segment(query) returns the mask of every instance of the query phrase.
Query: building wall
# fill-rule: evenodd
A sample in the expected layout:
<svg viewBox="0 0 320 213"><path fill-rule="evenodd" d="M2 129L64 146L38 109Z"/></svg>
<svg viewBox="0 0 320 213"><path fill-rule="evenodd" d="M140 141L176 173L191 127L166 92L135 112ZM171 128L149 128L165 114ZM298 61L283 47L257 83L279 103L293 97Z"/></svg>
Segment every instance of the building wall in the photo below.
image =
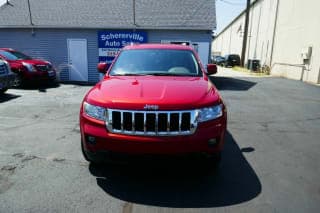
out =
<svg viewBox="0 0 320 213"><path fill-rule="evenodd" d="M261 65L267 65L272 68L271 74L316 83L320 83L320 41L318 37L320 30L319 24L320 18L320 13L317 12L320 7L320 1L316 0L311 0L307 3L300 0L279 0L278 17L276 22L276 12L278 0L258 0L251 6L250 13L249 30L248 34L247 49L245 61L249 59L256 59L260 60ZM212 53L222 55L234 53L241 55L244 25L245 17L244 13L235 20L223 31L215 39L212 44ZM301 56L302 50L312 46L312 52L311 59L304 65Z"/></svg>
<svg viewBox="0 0 320 213"><path fill-rule="evenodd" d="M256 4L251 7L248 31L247 50L245 56L246 63L248 59L257 59L261 61L261 64L270 64L271 47L272 41L273 31L275 19L276 5L277 0L258 0ZM212 52L216 53L220 53L221 55L232 54L237 54L241 55L244 30L245 18L245 14L243 14L231 24L222 32L218 36L212 43Z"/></svg>
<svg viewBox="0 0 320 213"><path fill-rule="evenodd" d="M67 38L86 38L88 47L87 51L88 59L88 78L89 82L95 82L99 80L99 75L96 71L96 67L98 62L97 35L96 31L88 30L45 30L47 29L35 30L33 34L31 29L0 29L0 47L9 47L25 53L33 57L48 60L55 66L59 74L60 80L65 81L69 80L68 55Z"/></svg>
<svg viewBox="0 0 320 213"><path fill-rule="evenodd" d="M299 0L281 0L279 3L279 13L276 31L273 61L273 66L272 73L276 75L280 75L285 77L317 83L320 83L320 41L319 37L320 31L320 14L318 11L320 7L320 1L316 0L310 0L307 2ZM306 63L305 70L298 66L304 63L301 54L306 47L312 47L312 53L310 61Z"/></svg>
<svg viewBox="0 0 320 213"><path fill-rule="evenodd" d="M260 60L261 65L265 64L270 66L271 49L273 40L272 39L274 33L274 29L276 9L277 0L262 0L253 6L251 10L249 31L248 44L246 56L246 59L256 59Z"/></svg>
<svg viewBox="0 0 320 213"><path fill-rule="evenodd" d="M219 55L223 56L227 54L241 54L242 40L243 36L244 18L245 17L241 17L234 22L234 23L215 39L212 45L212 50L211 50L213 55Z"/></svg>
<svg viewBox="0 0 320 213"><path fill-rule="evenodd" d="M67 39L74 38L87 39L87 43L88 47L87 51L88 59L88 75L89 82L97 82L99 79L99 74L96 69L98 61L98 41L97 34L98 30L82 30L60 29L35 29L32 33L32 29L0 29L0 47L9 47L24 52L33 57L48 60L57 68L59 75L61 81L69 81L68 54L67 43ZM159 43L163 40L178 41L188 41L201 44L206 43L208 48L207 55L209 57L211 38L211 31L183 31L161 30L146 30L148 35L148 43ZM208 60L203 62L205 63L209 60Z"/></svg>

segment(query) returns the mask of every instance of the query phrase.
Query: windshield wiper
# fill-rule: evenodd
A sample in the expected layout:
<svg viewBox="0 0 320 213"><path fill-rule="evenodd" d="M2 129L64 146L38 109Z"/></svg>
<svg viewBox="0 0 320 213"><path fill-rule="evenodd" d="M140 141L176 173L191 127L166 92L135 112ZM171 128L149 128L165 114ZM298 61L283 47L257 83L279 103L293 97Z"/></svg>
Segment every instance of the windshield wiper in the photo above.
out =
<svg viewBox="0 0 320 213"><path fill-rule="evenodd" d="M115 74L111 74L111 76L183 76L181 77L186 76L190 76L195 77L199 75L188 73L177 73L161 72L156 72L154 73L123 73Z"/></svg>
<svg viewBox="0 0 320 213"><path fill-rule="evenodd" d="M173 73L166 72L162 73L148 73L148 75L161 76L196 76L195 74L187 73Z"/></svg>
<svg viewBox="0 0 320 213"><path fill-rule="evenodd" d="M110 76L145 76L149 74L137 73L122 73L120 74L113 74Z"/></svg>

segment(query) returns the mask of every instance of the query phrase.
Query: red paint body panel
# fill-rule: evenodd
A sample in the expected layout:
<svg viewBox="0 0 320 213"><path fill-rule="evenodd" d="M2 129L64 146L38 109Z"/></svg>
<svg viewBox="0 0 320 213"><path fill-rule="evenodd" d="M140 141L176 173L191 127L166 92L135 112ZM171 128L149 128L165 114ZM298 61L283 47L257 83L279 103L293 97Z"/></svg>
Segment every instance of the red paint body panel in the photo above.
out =
<svg viewBox="0 0 320 213"><path fill-rule="evenodd" d="M56 77L56 70L52 67L51 73L50 75L46 72L40 70L36 67L35 66L36 71L34 72L30 72L23 66L23 62L33 65L33 66L38 65L46 65L50 64L50 62L38 59L20 60L11 60L0 54L0 57L4 58L10 65L11 68L13 72L21 74L21 75L25 81L29 81L48 80L55 79ZM0 50L3 50L9 52L13 52L16 51L10 48L0 48Z"/></svg>
<svg viewBox="0 0 320 213"><path fill-rule="evenodd" d="M146 103L153 105L154 104L159 105L160 110L188 110L208 106L212 106L212 104L220 101L220 97L215 88L208 80L202 77L187 77L153 76L120 76L113 77L107 78L105 80L99 83L90 91L90 95L87 97L87 101L95 105L113 109L123 109L142 110Z"/></svg>
<svg viewBox="0 0 320 213"><path fill-rule="evenodd" d="M224 143L224 138L226 126L226 117L225 117L199 125L197 130L194 135L180 136L161 136L157 137L153 136L133 136L109 133L106 129L105 123L98 123L94 121L89 117L83 115L80 117L81 131L81 137L84 138L85 134L94 135L97 139L97 144L93 145L85 143L84 144L85 149L92 152L101 151L108 151L132 154L171 154L194 153L212 153L219 152L222 150ZM217 146L211 147L208 146L208 140L214 138L218 138L219 142Z"/></svg>
<svg viewBox="0 0 320 213"><path fill-rule="evenodd" d="M145 44L141 45L126 46L124 50L141 49L167 49L192 51L197 59L203 75L198 77L183 76L109 76L109 73L112 68L113 64L110 67L104 79L91 89L86 95L83 101L98 106L111 109L134 110L144 110L144 105L157 105L160 111L168 111L191 110L223 104L223 115L217 119L205 122L198 123L195 133L188 135L162 136L146 136L128 135L112 133L108 131L104 122L97 120L86 115L83 111L82 104L80 110L80 124L81 136L84 150L94 153L108 151L132 154L163 154L202 153L216 153L222 150L224 142L224 136L226 131L227 117L225 106L215 86L210 82L197 54L190 47L179 45ZM86 136L94 136L97 142L93 145L85 141ZM208 140L215 138L219 141L215 146L208 146Z"/></svg>

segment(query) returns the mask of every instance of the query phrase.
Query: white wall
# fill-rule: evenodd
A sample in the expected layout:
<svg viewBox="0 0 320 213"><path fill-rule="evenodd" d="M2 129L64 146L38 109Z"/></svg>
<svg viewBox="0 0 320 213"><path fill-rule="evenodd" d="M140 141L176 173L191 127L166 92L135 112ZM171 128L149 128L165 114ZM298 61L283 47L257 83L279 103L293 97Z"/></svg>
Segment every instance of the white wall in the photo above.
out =
<svg viewBox="0 0 320 213"><path fill-rule="evenodd" d="M300 80L301 79L309 82L320 83L320 41L319 37L320 33L320 14L318 11L320 7L320 0L314 0L303 1L299 0L279 0L278 17L276 27L274 32L274 27L276 16L277 0L258 0L251 8L250 13L250 17L246 56L245 61L249 59L259 59L262 65L266 64L272 68L272 74ZM245 14L237 19L212 42L212 53L221 53L221 55L235 53L241 55ZM312 45L312 56L309 64L303 72L302 67L303 62L301 55L302 49ZM272 38L275 34L274 43ZM274 49L272 53L272 45Z"/></svg>
<svg viewBox="0 0 320 213"><path fill-rule="evenodd" d="M297 0L281 0L279 4L279 13L276 32L272 74L278 75L299 80L301 79L309 82L320 83L319 75L320 71L320 41L319 37L320 33L320 15L319 11L320 5L320 0L314 0L305 1ZM312 46L312 54L310 62L304 71L302 68L292 66L280 65L278 63L297 64L304 64L301 55L302 50L308 46Z"/></svg>
<svg viewBox="0 0 320 213"><path fill-rule="evenodd" d="M250 12L250 16L248 32L247 49L245 61L247 62L248 59L257 59L261 60L261 64L270 64L270 58L272 39L274 24L275 20L276 2L278 0L262 0L251 8ZM233 53L241 55L242 45L243 39L245 18L245 14L244 14L236 20L221 34L213 41L212 46L212 52L221 52L221 55L229 54L233 54Z"/></svg>
<svg viewBox="0 0 320 213"><path fill-rule="evenodd" d="M263 0L253 6L251 10L250 19L249 31L248 36L246 59L256 59L260 60L261 65L265 64L270 65L270 58L271 54L272 40L274 28L275 19L276 7L277 0Z"/></svg>
<svg viewBox="0 0 320 213"><path fill-rule="evenodd" d="M214 40L212 47L212 52L219 52L220 55L233 54L240 54L241 52L244 24L244 17L242 17L237 20L227 29L218 37Z"/></svg>

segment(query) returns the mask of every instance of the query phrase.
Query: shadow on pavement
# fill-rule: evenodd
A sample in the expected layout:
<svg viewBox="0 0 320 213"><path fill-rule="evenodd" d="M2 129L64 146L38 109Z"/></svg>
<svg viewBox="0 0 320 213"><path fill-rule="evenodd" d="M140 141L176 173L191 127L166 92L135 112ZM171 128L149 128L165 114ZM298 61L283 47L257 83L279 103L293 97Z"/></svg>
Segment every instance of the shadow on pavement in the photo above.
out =
<svg viewBox="0 0 320 213"><path fill-rule="evenodd" d="M71 81L63 81L60 83L67 85L83 86L93 86L98 83L94 82L87 82Z"/></svg>
<svg viewBox="0 0 320 213"><path fill-rule="evenodd" d="M60 83L56 82L38 82L34 83L31 84L31 83L26 84L21 87L16 88L14 89L25 90L38 90L38 91L43 93L47 92L47 89L51 89L60 87Z"/></svg>
<svg viewBox="0 0 320 213"><path fill-rule="evenodd" d="M238 204L251 200L260 194L261 190L261 184L255 172L246 160L237 144L231 135L227 132L225 148L220 168L214 172L205 172L210 168L201 166L201 161L189 161L180 162L164 161L159 164L155 164L151 161L145 161L144 164L113 165L109 164L98 166L90 164L89 169L92 175L96 177L98 186L102 188L108 194L124 201L147 205L164 207L187 208L219 207Z"/></svg>
<svg viewBox="0 0 320 213"><path fill-rule="evenodd" d="M256 82L253 82L241 79L238 79L230 77L210 77L211 82L216 86L218 90L238 90L242 91L249 90L249 89L257 84Z"/></svg>
<svg viewBox="0 0 320 213"><path fill-rule="evenodd" d="M6 102L17 98L21 97L20 95L16 95L8 93L3 93L5 94L0 94L0 103Z"/></svg>

